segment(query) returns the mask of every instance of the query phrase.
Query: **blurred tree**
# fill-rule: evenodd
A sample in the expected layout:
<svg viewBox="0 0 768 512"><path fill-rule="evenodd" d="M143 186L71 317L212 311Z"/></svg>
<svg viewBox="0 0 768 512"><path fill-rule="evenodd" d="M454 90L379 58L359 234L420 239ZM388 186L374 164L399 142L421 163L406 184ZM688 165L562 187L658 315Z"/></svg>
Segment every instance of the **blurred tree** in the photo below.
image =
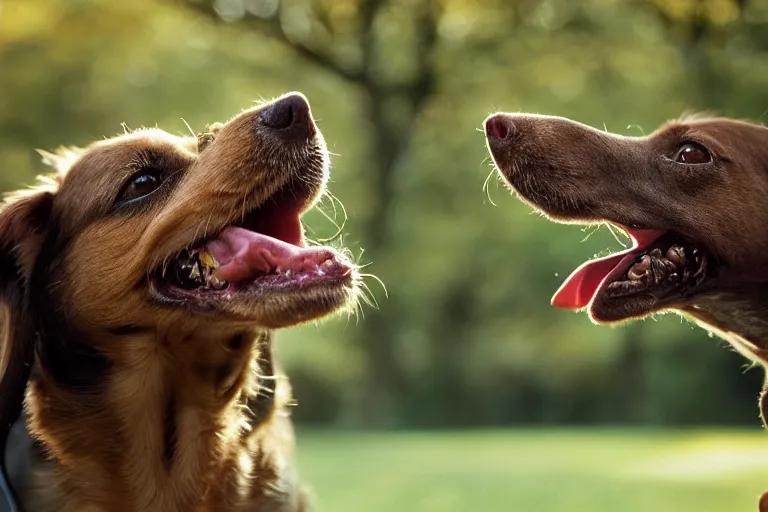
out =
<svg viewBox="0 0 768 512"><path fill-rule="evenodd" d="M725 45L746 27L745 17L750 5L750 0L641 0L644 5L649 7L659 18L662 26L670 39L680 45L683 55L683 62L688 72L689 80L689 88L692 92L690 108L700 108L719 109L728 105L728 97L732 90L732 85L727 76L723 74L714 57L711 47Z"/></svg>
<svg viewBox="0 0 768 512"><path fill-rule="evenodd" d="M358 221L363 247L374 260L392 240L393 202L397 168L411 141L416 122L425 102L435 90L435 65L433 57L441 8L436 0L419 0L405 3L392 0L344 0L276 1L216 0L212 2L195 1L189 4L202 12L259 32L283 42L309 62L355 86L359 92L360 110L370 122L367 144L370 153L364 170L373 174L372 201L364 217ZM395 295L380 304L381 311L369 315L358 335L368 359L363 392L360 397L365 419L373 424L380 424L393 414L394 396L403 394L405 380L395 354L396 331L392 327L392 320L402 306Z"/></svg>
<svg viewBox="0 0 768 512"><path fill-rule="evenodd" d="M225 119L261 94L267 97L295 89L307 92L334 157L332 190L350 212L344 244L366 248L365 259L388 286L391 297L353 326L337 321L285 331L279 346L299 396L298 420L317 423L430 426L584 423L757 423L754 401L762 379L761 371L740 372L744 360L673 315L616 329L594 327L586 317L548 308L548 299L566 274L592 254L602 254L616 243L608 231L556 225L529 213L530 209L496 188L479 127L484 115L498 109L558 114L621 133L637 134L691 108L715 108L726 115L756 119L764 113L768 73L768 2L724 0L433 0L187 0L0 0L0 190L16 188L44 170L32 148L84 143L121 132L120 121L131 127L156 124L172 132L188 133L181 116L196 130L211 121ZM332 235L335 229L315 210L305 217L312 236ZM693 13L706 9L706 31L694 30ZM696 47L705 60L699 65L688 48L698 32ZM482 190L483 177L488 176L494 208Z"/></svg>

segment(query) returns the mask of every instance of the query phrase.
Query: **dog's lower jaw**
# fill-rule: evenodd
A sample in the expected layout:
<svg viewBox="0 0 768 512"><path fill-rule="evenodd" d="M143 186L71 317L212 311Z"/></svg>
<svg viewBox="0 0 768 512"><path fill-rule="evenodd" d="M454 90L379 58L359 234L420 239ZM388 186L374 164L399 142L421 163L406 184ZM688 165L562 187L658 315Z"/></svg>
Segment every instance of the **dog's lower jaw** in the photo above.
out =
<svg viewBox="0 0 768 512"><path fill-rule="evenodd" d="M266 511L297 512L303 509L304 498L290 463L293 450L293 430L285 409L291 396L286 379L273 377L270 363L264 372L259 346L270 346L268 331L237 343L208 343L238 353L223 362L194 340L156 340L160 347L172 345L176 354L186 351L190 359L168 361L156 346L131 340L138 347L109 377L101 394L88 400L67 400L67 393L45 377L44 371L29 387L26 406L30 429L50 455L50 460L35 468L23 496L27 509L42 512L92 511L97 512ZM276 385L270 396L258 395L258 373ZM187 372L195 378L184 379Z"/></svg>

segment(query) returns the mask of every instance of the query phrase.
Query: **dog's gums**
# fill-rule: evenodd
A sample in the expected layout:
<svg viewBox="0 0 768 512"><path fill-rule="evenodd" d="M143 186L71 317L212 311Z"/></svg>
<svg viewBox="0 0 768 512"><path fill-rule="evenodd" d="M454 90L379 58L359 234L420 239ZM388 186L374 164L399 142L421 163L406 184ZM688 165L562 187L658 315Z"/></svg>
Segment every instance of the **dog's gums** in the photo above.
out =
<svg viewBox="0 0 768 512"><path fill-rule="evenodd" d="M710 260L706 251L694 245L687 245L682 240L678 242L667 240L663 243L655 243L650 251L646 250L635 258L634 262L627 272L619 279L608 284L605 289L605 293L610 297L617 297L626 296L638 293L647 293L651 295L662 295L677 287L682 295L695 288L706 279L710 270ZM666 251L662 250L666 246Z"/></svg>
<svg viewBox="0 0 768 512"><path fill-rule="evenodd" d="M603 310L613 300L629 301L640 295L653 300L660 300L676 293L683 297L692 292L710 276L716 274L716 259L710 255L706 249L682 236L673 232L632 228L617 226L628 234L633 243L630 249L584 263L569 276L554 295L551 302L554 306L567 309L580 309L592 303L599 309L602 304Z"/></svg>

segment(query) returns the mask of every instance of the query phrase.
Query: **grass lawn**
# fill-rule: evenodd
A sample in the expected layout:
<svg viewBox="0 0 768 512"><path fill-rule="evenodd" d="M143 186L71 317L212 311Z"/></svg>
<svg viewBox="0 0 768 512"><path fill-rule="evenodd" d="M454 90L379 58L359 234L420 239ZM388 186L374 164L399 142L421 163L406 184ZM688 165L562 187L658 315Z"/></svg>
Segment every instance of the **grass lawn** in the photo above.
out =
<svg viewBox="0 0 768 512"><path fill-rule="evenodd" d="M303 479L313 486L319 511L335 512L486 511L562 512L722 512L757 511L757 497L768 488L768 435L756 428L754 432L734 431L508 430L424 433L374 433L370 434L302 431L298 432L298 460Z"/></svg>

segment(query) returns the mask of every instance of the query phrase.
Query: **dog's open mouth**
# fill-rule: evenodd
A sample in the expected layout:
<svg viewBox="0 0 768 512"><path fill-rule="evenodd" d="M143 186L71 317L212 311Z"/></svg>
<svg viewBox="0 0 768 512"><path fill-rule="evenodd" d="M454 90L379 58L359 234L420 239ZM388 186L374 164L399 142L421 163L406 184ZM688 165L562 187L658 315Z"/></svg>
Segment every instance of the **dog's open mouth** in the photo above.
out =
<svg viewBox="0 0 768 512"><path fill-rule="evenodd" d="M626 299L640 295L661 299L675 293L684 296L700 285L715 269L715 259L706 248L673 231L665 231L619 227L629 235L633 244L630 249L584 263L569 276L552 298L552 305L567 309L579 309L589 305L599 297L609 300Z"/></svg>
<svg viewBox="0 0 768 512"><path fill-rule="evenodd" d="M353 277L353 266L347 259L330 247L306 246L300 216L303 207L290 189L286 187L255 210L247 214L242 221L226 227L216 236L184 249L157 271L158 290L172 299L181 300L192 297L229 297L239 292L290 292L318 286L349 285Z"/></svg>

